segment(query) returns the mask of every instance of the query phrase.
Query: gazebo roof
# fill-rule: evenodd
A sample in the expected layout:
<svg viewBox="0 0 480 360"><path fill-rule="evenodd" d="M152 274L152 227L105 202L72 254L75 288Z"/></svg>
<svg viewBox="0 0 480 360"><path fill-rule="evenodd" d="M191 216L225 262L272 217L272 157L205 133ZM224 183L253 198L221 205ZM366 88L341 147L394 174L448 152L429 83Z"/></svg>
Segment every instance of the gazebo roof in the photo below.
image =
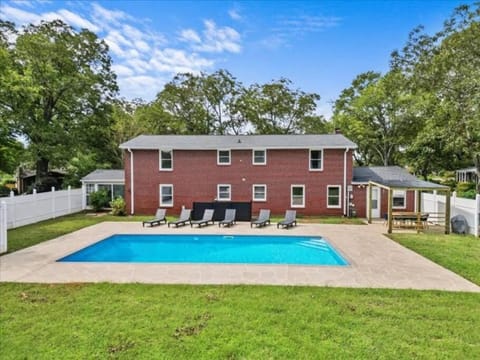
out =
<svg viewBox="0 0 480 360"><path fill-rule="evenodd" d="M449 187L422 180L418 178L399 166L379 166L377 167L357 167L353 169L353 182L360 183L371 183L388 188L402 189L423 190L448 190Z"/></svg>

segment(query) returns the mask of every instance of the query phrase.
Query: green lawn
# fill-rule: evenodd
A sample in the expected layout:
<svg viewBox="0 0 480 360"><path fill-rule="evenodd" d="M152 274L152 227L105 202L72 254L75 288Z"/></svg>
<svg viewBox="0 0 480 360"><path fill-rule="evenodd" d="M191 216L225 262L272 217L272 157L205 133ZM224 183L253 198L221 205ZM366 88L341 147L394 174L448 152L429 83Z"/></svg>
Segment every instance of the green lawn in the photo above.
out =
<svg viewBox="0 0 480 360"><path fill-rule="evenodd" d="M469 236L452 234L448 235L440 234L407 234L391 234L389 237L406 247L439 264L451 270L477 284L480 285L480 239L473 236Z"/></svg>
<svg viewBox="0 0 480 360"><path fill-rule="evenodd" d="M44 285L22 284L0 284L0 342L3 359L94 359L110 358L133 359L321 359L329 358L350 359L388 358L393 359L480 359L480 327L479 294L423 291L294 287L250 286L182 286L130 284L124 285L103 284Z"/></svg>
<svg viewBox="0 0 480 360"><path fill-rule="evenodd" d="M141 221L145 219L152 218L147 216L127 216L123 217L107 215L103 214L98 216L82 212L74 214L21 227L14 229L8 230L8 253L13 252L66 234L80 229L89 226L105 221Z"/></svg>
<svg viewBox="0 0 480 360"><path fill-rule="evenodd" d="M151 359L279 359L372 358L473 359L480 358L480 294L432 291L255 286L203 286L120 284L82 284L48 285L2 283L0 287L0 346L2 359L88 359L92 358ZM469 236L422 234L393 234L391 238L479 284L480 240ZM146 217L127 218L106 216L93 217L82 213L8 231L10 251L32 245L102 221L140 221ZM316 222L320 219L301 219Z"/></svg>

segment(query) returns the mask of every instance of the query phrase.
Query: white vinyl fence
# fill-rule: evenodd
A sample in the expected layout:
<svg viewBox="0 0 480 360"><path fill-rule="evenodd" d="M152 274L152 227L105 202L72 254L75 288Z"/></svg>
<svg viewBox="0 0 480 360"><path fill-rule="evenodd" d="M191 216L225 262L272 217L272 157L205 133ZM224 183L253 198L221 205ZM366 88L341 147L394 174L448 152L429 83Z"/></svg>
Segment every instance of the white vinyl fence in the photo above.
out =
<svg viewBox="0 0 480 360"><path fill-rule="evenodd" d="M4 201L0 201L0 254L6 252L7 250L7 209L6 202Z"/></svg>
<svg viewBox="0 0 480 360"><path fill-rule="evenodd" d="M468 225L469 233L479 237L480 215L480 194L476 194L476 199L466 199L457 197L455 191L451 197L450 201L451 207L451 217L458 215L462 215L466 218ZM433 213L445 213L446 201L446 196L437 194L422 193L422 212Z"/></svg>
<svg viewBox="0 0 480 360"><path fill-rule="evenodd" d="M9 229L53 218L81 211L83 194L82 189L72 189L56 191L53 187L51 192L35 193L28 195L24 195L14 196L12 192L10 197L0 199L6 204L6 227Z"/></svg>

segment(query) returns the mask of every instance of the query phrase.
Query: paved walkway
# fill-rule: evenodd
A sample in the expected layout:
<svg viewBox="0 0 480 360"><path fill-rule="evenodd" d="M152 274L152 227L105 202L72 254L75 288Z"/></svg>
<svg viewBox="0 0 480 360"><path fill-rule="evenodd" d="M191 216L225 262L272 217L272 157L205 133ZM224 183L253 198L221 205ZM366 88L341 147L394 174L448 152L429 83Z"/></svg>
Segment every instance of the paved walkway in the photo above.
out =
<svg viewBox="0 0 480 360"><path fill-rule="evenodd" d="M388 239L381 234L386 230L381 224L362 225L327 225L301 224L297 227L289 230L278 230L275 225L259 229L250 229L249 224L241 223L231 228L219 229L217 225L205 227L201 229L187 227L170 229L164 225L152 228L142 228L141 223L123 222L104 222L46 242L0 257L0 282L28 282L51 283L84 282L108 282L123 283L130 282L171 284L175 283L192 284L248 284L303 285L368 288L432 289L455 291L480 292L480 287ZM76 263L56 262L56 260L115 233L144 234L168 233L241 234L322 235L352 264L345 267L314 266L223 264L170 264Z"/></svg>

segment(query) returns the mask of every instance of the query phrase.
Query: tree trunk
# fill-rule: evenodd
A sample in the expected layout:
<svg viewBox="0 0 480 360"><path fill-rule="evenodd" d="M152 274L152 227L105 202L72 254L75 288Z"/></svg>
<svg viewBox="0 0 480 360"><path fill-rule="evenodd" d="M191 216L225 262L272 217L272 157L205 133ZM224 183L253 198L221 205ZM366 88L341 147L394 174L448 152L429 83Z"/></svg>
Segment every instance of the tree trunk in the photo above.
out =
<svg viewBox="0 0 480 360"><path fill-rule="evenodd" d="M36 174L35 183L37 186L42 183L47 176L48 172L49 159L41 158L36 161Z"/></svg>

